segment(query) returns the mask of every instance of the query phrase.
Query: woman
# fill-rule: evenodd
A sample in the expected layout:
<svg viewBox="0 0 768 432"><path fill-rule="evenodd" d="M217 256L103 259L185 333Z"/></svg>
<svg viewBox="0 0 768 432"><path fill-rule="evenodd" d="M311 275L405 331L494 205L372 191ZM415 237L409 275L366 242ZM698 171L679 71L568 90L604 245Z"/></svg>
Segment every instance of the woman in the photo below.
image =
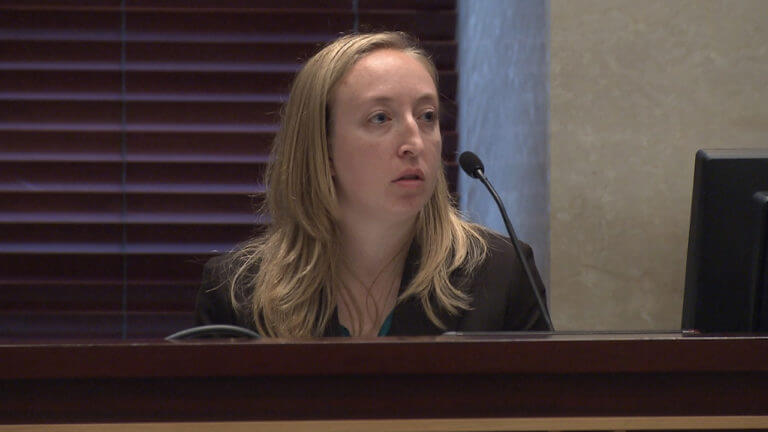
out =
<svg viewBox="0 0 768 432"><path fill-rule="evenodd" d="M233 324L252 328L263 336L284 337L405 335L436 334L446 331L538 330L547 328L513 248L504 238L461 219L451 202L442 167L436 68L426 54L404 33L386 32L341 37L311 58L297 75L283 110L281 126L275 139L266 176L267 190L265 204L272 221L265 234L240 246L238 250L207 263L197 305L197 324ZM525 252L541 288L529 247Z"/></svg>

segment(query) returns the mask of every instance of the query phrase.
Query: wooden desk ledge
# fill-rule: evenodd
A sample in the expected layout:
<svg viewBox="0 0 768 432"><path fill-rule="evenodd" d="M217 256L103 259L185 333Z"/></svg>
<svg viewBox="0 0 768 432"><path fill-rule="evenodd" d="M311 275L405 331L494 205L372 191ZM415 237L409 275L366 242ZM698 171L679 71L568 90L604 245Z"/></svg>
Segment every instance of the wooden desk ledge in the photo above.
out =
<svg viewBox="0 0 768 432"><path fill-rule="evenodd" d="M340 420L318 421L193 422L147 423L126 423L0 425L0 432L27 432L32 431L55 432L116 432L133 431L162 432L254 432L283 432L287 431L306 432L395 432L418 431L442 432L495 431L532 431L536 430L559 431L608 430L614 431L635 430L684 430L707 429L768 429L768 416L692 416L688 417L574 417L552 418L421 419L395 420Z"/></svg>

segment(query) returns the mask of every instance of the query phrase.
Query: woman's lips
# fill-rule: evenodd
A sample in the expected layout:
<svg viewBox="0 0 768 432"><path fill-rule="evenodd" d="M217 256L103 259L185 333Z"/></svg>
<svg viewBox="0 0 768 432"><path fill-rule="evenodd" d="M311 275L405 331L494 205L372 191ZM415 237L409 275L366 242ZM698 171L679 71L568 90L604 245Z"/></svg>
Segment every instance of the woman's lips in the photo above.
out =
<svg viewBox="0 0 768 432"><path fill-rule="evenodd" d="M412 188L416 188L422 186L424 182L423 178L418 176L409 175L407 176L403 176L396 179L393 183L401 187Z"/></svg>
<svg viewBox="0 0 768 432"><path fill-rule="evenodd" d="M410 187L411 186L417 186L422 185L424 181L421 179L409 179L405 178L403 179L399 179L394 182L397 185Z"/></svg>
<svg viewBox="0 0 768 432"><path fill-rule="evenodd" d="M424 173L419 169L406 169L398 175L398 177L392 181L398 183L405 182L423 182L424 178Z"/></svg>

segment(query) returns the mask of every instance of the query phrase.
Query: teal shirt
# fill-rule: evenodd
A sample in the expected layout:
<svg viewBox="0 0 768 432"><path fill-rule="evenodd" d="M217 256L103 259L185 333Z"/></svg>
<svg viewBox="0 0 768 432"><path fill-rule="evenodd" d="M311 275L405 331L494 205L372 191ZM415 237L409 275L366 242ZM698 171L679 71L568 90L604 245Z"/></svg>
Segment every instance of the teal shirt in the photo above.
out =
<svg viewBox="0 0 768 432"><path fill-rule="evenodd" d="M377 336L386 336L390 330L394 309L386 318L381 327L379 331ZM351 335L348 329L344 325L339 324L340 329L342 336L346 337L350 337Z"/></svg>

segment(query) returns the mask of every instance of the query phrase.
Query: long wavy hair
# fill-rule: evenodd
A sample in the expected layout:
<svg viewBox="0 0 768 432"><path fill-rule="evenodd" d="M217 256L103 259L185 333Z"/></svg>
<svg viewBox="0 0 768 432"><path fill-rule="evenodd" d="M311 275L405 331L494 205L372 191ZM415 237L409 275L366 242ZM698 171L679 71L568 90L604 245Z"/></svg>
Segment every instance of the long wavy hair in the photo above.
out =
<svg viewBox="0 0 768 432"><path fill-rule="evenodd" d="M231 299L238 313L245 314L261 335L276 337L306 337L321 336L332 317L340 294L339 232L334 216L337 209L337 198L331 171L328 133L331 95L338 82L360 58L378 49L396 49L413 56L425 66L437 88L438 76L434 63L413 38L401 32L345 35L328 45L307 61L293 82L290 95L281 112L282 122L274 141L265 179L267 190L263 208L272 218L264 234L248 241L231 254L226 270ZM435 191L417 217L414 240L421 246L417 272L397 301L417 296L430 320L439 327L445 328L438 315L442 311L453 315L470 308L471 296L452 284L450 277L454 271L471 272L484 260L487 247L479 232L482 228L463 220L452 203L443 169L439 172Z"/></svg>

